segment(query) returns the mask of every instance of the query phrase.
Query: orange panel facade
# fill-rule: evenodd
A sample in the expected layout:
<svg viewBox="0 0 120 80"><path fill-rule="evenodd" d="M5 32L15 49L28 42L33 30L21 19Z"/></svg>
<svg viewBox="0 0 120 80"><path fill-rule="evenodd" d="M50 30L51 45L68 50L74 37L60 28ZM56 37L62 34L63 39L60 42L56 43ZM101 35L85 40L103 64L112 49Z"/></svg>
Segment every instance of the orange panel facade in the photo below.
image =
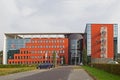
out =
<svg viewBox="0 0 120 80"><path fill-rule="evenodd" d="M114 42L113 33L113 24L91 24L91 58L99 58L104 57L105 58L109 58L113 59L114 55L114 44L113 40ZM103 31L102 33L102 29L104 31L105 29L105 34ZM105 55L102 55L102 50L103 52Z"/></svg>
<svg viewBox="0 0 120 80"><path fill-rule="evenodd" d="M25 48L21 48L20 51L20 53L16 54L14 54L14 59L8 59L8 63L11 64L27 64L40 63L44 63L46 62L53 63L53 53L56 53L57 54L56 58L57 56L57 64L61 64L62 58L66 59L65 60L65 63L68 64L68 38L32 38L30 41L30 42L25 43Z"/></svg>

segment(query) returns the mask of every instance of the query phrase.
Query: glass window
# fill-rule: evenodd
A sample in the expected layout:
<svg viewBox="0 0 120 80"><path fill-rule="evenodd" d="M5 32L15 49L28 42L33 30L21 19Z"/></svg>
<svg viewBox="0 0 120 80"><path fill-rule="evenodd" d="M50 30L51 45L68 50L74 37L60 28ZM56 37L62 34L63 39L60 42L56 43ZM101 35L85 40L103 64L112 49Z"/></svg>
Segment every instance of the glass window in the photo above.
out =
<svg viewBox="0 0 120 80"><path fill-rule="evenodd" d="M34 40L32 40L32 43L34 43Z"/></svg>
<svg viewBox="0 0 120 80"><path fill-rule="evenodd" d="M59 40L56 41L59 43Z"/></svg>
<svg viewBox="0 0 120 80"><path fill-rule="evenodd" d="M59 53L59 50L56 52Z"/></svg>
<svg viewBox="0 0 120 80"><path fill-rule="evenodd" d="M63 42L64 44L64 39Z"/></svg>
<svg viewBox="0 0 120 80"><path fill-rule="evenodd" d="M65 52L63 49L63 54Z"/></svg>
<svg viewBox="0 0 120 80"><path fill-rule="evenodd" d="M34 48L34 46L31 47Z"/></svg>
<svg viewBox="0 0 120 80"><path fill-rule="evenodd" d="M48 43L48 40L46 40L46 43Z"/></svg>
<svg viewBox="0 0 120 80"><path fill-rule="evenodd" d="M42 51L41 52L42 54Z"/></svg>
<svg viewBox="0 0 120 80"><path fill-rule="evenodd" d="M35 53L35 51L31 51L31 53Z"/></svg>

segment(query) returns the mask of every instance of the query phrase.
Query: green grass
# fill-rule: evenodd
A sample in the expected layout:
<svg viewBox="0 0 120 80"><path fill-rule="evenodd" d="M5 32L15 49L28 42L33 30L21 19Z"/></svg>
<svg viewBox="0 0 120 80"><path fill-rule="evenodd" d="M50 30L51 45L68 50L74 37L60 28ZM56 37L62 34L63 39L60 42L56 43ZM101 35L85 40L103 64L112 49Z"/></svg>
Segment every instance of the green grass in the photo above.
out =
<svg viewBox="0 0 120 80"><path fill-rule="evenodd" d="M3 75L5 75L15 73L27 71L36 69L34 68L36 67L22 67L20 68L0 68L0 76Z"/></svg>
<svg viewBox="0 0 120 80"><path fill-rule="evenodd" d="M109 73L101 70L97 69L87 66L82 66L82 68L83 68L90 74L96 78L96 80L120 80L120 76Z"/></svg>

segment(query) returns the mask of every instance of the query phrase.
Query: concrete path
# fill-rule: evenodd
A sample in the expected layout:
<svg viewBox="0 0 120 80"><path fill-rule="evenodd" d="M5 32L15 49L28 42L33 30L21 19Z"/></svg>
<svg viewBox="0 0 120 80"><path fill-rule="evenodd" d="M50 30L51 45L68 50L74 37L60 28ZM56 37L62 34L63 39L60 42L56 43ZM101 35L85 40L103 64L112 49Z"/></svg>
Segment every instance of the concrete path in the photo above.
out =
<svg viewBox="0 0 120 80"><path fill-rule="evenodd" d="M73 69L70 74L68 78L68 80L94 80L92 77L88 75L88 74L85 70L81 69Z"/></svg>

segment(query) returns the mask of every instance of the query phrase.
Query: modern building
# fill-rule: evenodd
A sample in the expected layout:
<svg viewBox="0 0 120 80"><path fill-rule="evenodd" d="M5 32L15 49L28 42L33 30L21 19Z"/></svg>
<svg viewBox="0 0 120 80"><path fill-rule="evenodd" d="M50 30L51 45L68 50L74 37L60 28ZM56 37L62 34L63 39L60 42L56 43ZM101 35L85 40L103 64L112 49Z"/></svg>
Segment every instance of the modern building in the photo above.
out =
<svg viewBox="0 0 120 80"><path fill-rule="evenodd" d="M85 33L86 43L87 55L91 57L91 62L94 63L106 63L111 60L115 60L117 59L118 51L118 25L116 24L87 24L86 27Z"/></svg>
<svg viewBox="0 0 120 80"><path fill-rule="evenodd" d="M4 44L4 48L3 63L6 64L30 64L47 63L45 62L53 63L53 53L55 53L56 54L56 58L57 64L80 64L78 63L82 62L82 44L83 46L82 40L83 38L83 34L79 33L5 33Z"/></svg>
<svg viewBox="0 0 120 80"><path fill-rule="evenodd" d="M83 50L84 48L87 52L88 60L88 62L95 63L106 63L112 60L117 60L118 58L118 25L116 24L87 24L86 26L85 33L5 33L4 41L3 60L3 64L30 64L47 63L45 62L53 63L53 53L57 54L55 55L57 64L67 64L76 65L82 63L83 59Z"/></svg>

